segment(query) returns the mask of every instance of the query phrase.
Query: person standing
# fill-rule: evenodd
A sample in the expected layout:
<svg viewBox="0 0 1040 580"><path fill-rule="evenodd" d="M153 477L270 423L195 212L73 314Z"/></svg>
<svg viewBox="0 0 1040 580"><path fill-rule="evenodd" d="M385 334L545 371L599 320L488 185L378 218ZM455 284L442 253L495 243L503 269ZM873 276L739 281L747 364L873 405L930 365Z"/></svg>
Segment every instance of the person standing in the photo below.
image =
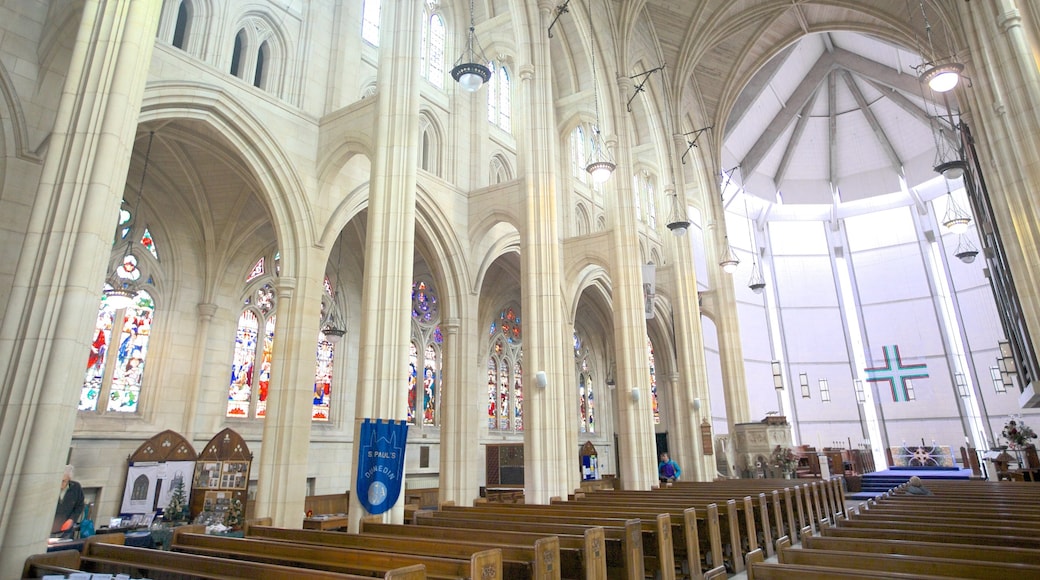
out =
<svg viewBox="0 0 1040 580"><path fill-rule="evenodd" d="M70 465L66 465L61 482L61 488L56 508L52 530L52 535L58 535L63 538L73 538L75 531L75 526L84 509L84 496L81 485L77 482L72 480L74 468Z"/></svg>
<svg viewBox="0 0 1040 580"><path fill-rule="evenodd" d="M661 483L665 483L677 481L679 479L681 472L679 465L674 461L670 459L668 452L660 453L660 459L658 467L659 473L659 478Z"/></svg>

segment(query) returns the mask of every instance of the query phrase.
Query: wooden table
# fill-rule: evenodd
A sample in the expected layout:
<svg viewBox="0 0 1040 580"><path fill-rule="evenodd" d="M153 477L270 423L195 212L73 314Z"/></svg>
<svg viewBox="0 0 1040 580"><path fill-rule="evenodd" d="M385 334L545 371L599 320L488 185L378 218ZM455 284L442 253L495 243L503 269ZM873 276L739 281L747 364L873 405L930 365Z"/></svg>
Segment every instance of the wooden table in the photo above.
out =
<svg viewBox="0 0 1040 580"><path fill-rule="evenodd" d="M304 518L303 523L303 528L313 530L332 530L348 527L348 517L345 515L324 515L314 517Z"/></svg>

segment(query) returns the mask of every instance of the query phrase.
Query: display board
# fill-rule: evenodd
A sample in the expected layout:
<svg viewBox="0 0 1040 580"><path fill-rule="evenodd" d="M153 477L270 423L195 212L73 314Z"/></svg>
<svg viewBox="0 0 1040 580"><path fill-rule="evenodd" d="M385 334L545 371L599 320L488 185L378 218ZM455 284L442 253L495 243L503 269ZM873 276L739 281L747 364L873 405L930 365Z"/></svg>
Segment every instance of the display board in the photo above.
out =
<svg viewBox="0 0 1040 580"><path fill-rule="evenodd" d="M229 510L234 499L238 499L244 508L246 502L252 456L244 439L236 432L229 428L216 434L201 452L195 465L191 501L191 516L193 520L202 512L210 513L210 519L218 520Z"/></svg>
<svg viewBox="0 0 1040 580"><path fill-rule="evenodd" d="M128 459L127 475L123 493L120 514L130 521L134 515L152 515L163 510L168 505L171 491L178 480L183 481L187 492L190 488L191 477L194 472L197 454L192 445L181 435L171 430L166 430L145 441ZM137 521L143 521L144 517L138 517Z"/></svg>

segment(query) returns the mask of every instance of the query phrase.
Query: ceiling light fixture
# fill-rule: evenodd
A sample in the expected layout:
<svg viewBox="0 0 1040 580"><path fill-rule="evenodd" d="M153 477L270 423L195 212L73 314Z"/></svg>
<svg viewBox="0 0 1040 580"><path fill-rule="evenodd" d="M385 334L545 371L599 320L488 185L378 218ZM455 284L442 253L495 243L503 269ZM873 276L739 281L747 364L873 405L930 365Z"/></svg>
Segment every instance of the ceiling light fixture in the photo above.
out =
<svg viewBox="0 0 1040 580"><path fill-rule="evenodd" d="M958 205L953 197L947 181L947 207L944 215L942 224L953 233L958 234L963 234L967 231L972 218Z"/></svg>
<svg viewBox="0 0 1040 580"><path fill-rule="evenodd" d="M963 262L967 264L974 262L979 252L972 242L964 234L960 235L958 246L957 246L953 255Z"/></svg>
<svg viewBox="0 0 1040 580"><path fill-rule="evenodd" d="M470 23L465 50L456 61L450 73L463 89L469 92L474 92L480 89L483 84L489 81L491 74L490 68L484 63L490 62L484 54L475 34L474 7L474 0L470 1Z"/></svg>
<svg viewBox="0 0 1040 580"><path fill-rule="evenodd" d="M954 89L961 79L964 68L964 64L956 61L954 55L921 63L914 68L919 74L919 80L922 84L926 84L933 91L940 93L945 93ZM925 3L921 0L919 5L924 23L928 54L925 55L918 39L918 49L923 57L934 58L935 50L933 42L931 25L926 12ZM947 35L947 49L950 48L951 40Z"/></svg>
<svg viewBox="0 0 1040 580"><path fill-rule="evenodd" d="M691 222L689 221L685 208L679 203L677 192L673 189L669 195L671 199L671 204L669 221L666 226L675 236L680 237L686 234Z"/></svg>
<svg viewBox="0 0 1040 580"><path fill-rule="evenodd" d="M603 142L600 130L600 115L598 97L596 70L595 47L593 42L590 51L596 120L596 124L593 129L591 160L586 167L586 171L591 175L593 182L602 183L608 180L617 166L610 157ZM591 24L591 10L590 13L590 26Z"/></svg>
<svg viewBox="0 0 1040 580"><path fill-rule="evenodd" d="M748 208L747 199L748 194L746 190L743 193L745 213L748 223L749 238L752 254L753 261L751 275L747 286L756 294L762 294L766 286L759 264L757 263L758 249L754 234L755 222L751 218Z"/></svg>

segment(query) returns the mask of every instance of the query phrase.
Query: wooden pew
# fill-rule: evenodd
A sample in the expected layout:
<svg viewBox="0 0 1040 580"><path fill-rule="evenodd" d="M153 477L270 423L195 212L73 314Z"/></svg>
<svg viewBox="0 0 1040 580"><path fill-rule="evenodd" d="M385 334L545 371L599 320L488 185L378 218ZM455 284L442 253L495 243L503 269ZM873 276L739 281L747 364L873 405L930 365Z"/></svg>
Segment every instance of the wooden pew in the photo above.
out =
<svg viewBox="0 0 1040 580"><path fill-rule="evenodd" d="M802 548L876 553L881 554L899 554L925 556L940 554L948 558L1040 565L1040 549L1026 549L1001 546L982 546L971 544L956 544L937 542L921 542L890 540L873 538L851 538L827 536L813 536L802 539Z"/></svg>
<svg viewBox="0 0 1040 580"><path fill-rule="evenodd" d="M731 543L738 542L752 549L761 544L768 546L768 553L772 554L772 536L782 529L781 506L777 490L771 492L772 502L761 492L755 497L747 496L738 501L713 494L706 496L668 488L651 491L607 491L577 496L570 504L598 506L615 510L620 506L626 508L636 505L641 509L670 513L674 516L684 509L692 507L704 516L698 523L698 533L701 539L701 552L707 552L711 547L708 542L714 523L707 515L707 507L716 504L725 505L723 518L719 520L720 534ZM556 501L553 505L568 505ZM774 518L770 518L770 511L774 512ZM780 526L774 529L773 522ZM758 524L754 522L758 513ZM753 533L761 536L752 538Z"/></svg>
<svg viewBox="0 0 1040 580"><path fill-rule="evenodd" d="M519 521L510 521L497 518L491 513L469 513L420 510L415 514L415 523L420 526L451 526L465 528L486 530L497 533L501 531L538 533L542 534L582 536L590 527L603 527L606 547L606 557L609 577L643 578L645 570L641 522L637 519L624 520L622 525L604 524L593 526L570 522L550 522L533 520Z"/></svg>
<svg viewBox="0 0 1040 580"><path fill-rule="evenodd" d="M857 528L840 526L823 529L821 534L826 537L844 537L885 539L903 541L917 541L934 542L988 546L1005 546L1015 548L1040 549L1040 537L1020 535L1026 531L1018 530L1019 535L1010 536L1002 533L986 534L969 533L961 532L928 531L899 529L893 530L882 527L870 528L863 527Z"/></svg>
<svg viewBox="0 0 1040 580"><path fill-rule="evenodd" d="M341 548L351 548L453 558L470 558L476 553L496 548L502 551L503 578L530 578L536 580L559 580L561 576L560 540L556 537L542 537L530 543L520 544L500 541L494 545L484 543L441 538L368 533L364 534L352 534L269 527L253 527L249 538ZM420 529L416 526L396 526L402 528Z"/></svg>
<svg viewBox="0 0 1040 580"><path fill-rule="evenodd" d="M1011 563L950 558L934 556L892 555L863 552L810 549L804 547L800 549L783 549L778 552L778 563L849 569L857 569L895 573L922 574L960 578L971 578L995 580L1005 580L1010 577L1033 578L1040 577L1040 566L1018 563Z"/></svg>
<svg viewBox="0 0 1040 580"><path fill-rule="evenodd" d="M258 562L307 568L309 574L312 569L354 574L381 574L398 567L420 564L425 567L427 578L441 578L502 579L502 564L501 551L496 549L477 552L468 559L445 558L393 552L342 548L264 540L214 536L202 534L181 534L175 535L172 547L175 551L201 555L218 556L239 561Z"/></svg>
<svg viewBox="0 0 1040 580"><path fill-rule="evenodd" d="M366 535L389 536L403 538L436 539L482 545L486 547L499 547L507 545L522 545L533 546L537 540L547 537L544 533L523 532L498 529L491 535L487 530L476 528L464 528L453 526L408 525L373 522L366 522L361 524L361 534ZM606 541L603 527L586 528L583 535L557 534L560 551L560 575L567 578L583 578L587 580L602 579L607 577Z"/></svg>
<svg viewBox="0 0 1040 580"><path fill-rule="evenodd" d="M748 580L834 580L838 578L856 580L888 579L895 580L911 579L918 580L935 580L946 577L909 573L863 570L848 568L837 568L821 566L773 563L764 562L764 554L760 549L747 554Z"/></svg>
<svg viewBox="0 0 1040 580"><path fill-rule="evenodd" d="M267 580L300 580L302 570L298 567L243 561L233 561L223 558L181 553L89 541L84 547L84 554L80 557L82 570L92 572L127 573L135 577L169 574L212 580L253 580L259 578ZM380 574L386 579L409 580L420 580L426 578L423 566L419 565L405 566L397 565ZM306 570L306 578L317 580L354 580L371 579L371 575L357 575L318 570Z"/></svg>
<svg viewBox="0 0 1040 580"><path fill-rule="evenodd" d="M21 578L40 578L44 575L53 574L67 576L73 572L80 572L80 552L75 550L60 550L58 551L33 555L27 558L23 567Z"/></svg>
<svg viewBox="0 0 1040 580"><path fill-rule="evenodd" d="M610 514L604 514L602 509L556 504L548 506L520 504L516 505L486 504L474 507L444 506L443 511L447 513L457 512L470 514L481 513L490 515L496 519L507 519L513 521L525 521L534 520L558 523L576 523L588 526L619 525L620 518L629 519L638 518L641 522L641 528L644 536L643 549L650 573L661 573L663 580L673 580L675 575L675 547L680 546L684 554L686 549L685 520L680 518L673 519L671 514L639 509L619 509Z"/></svg>

